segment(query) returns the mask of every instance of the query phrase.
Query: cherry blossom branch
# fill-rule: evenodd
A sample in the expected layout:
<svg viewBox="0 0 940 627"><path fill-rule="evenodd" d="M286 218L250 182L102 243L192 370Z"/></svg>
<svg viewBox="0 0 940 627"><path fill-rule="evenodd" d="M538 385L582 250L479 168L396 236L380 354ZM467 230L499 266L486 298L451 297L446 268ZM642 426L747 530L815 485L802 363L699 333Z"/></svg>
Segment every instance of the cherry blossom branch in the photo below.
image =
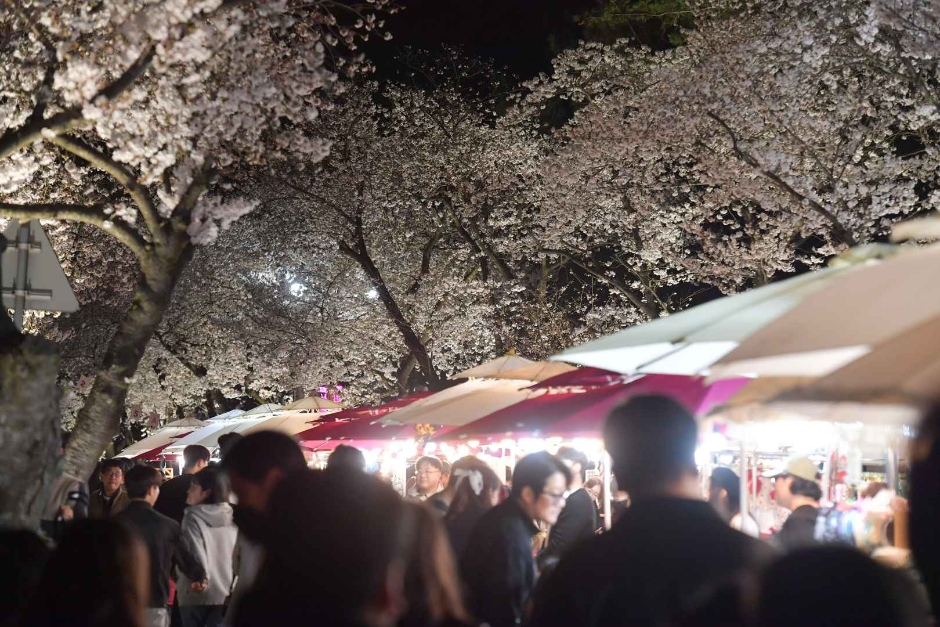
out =
<svg viewBox="0 0 940 627"><path fill-rule="evenodd" d="M114 159L77 138L58 135L49 140L66 151L87 161L110 175L123 186L134 201L141 213L154 241L158 244L162 244L165 240L165 235L160 225L158 212L147 189L141 184L138 179L129 169L115 161Z"/></svg>
<svg viewBox="0 0 940 627"><path fill-rule="evenodd" d="M63 204L41 204L21 205L0 202L0 216L21 221L25 221L41 219L76 221L97 226L126 246L134 253L142 264L149 258L148 246L138 233L126 225L110 219L104 212L104 205L94 205L90 206Z"/></svg>
<svg viewBox="0 0 940 627"><path fill-rule="evenodd" d="M33 119L20 129L6 131L0 138L0 160L17 151L41 139L44 131L58 132L71 130L85 124L82 107L74 107L45 119ZM95 103L100 99L113 100L129 87L146 71L154 57L154 46L148 46L137 59L122 75L99 91L89 102Z"/></svg>
<svg viewBox="0 0 940 627"><path fill-rule="evenodd" d="M858 242L833 213L811 198L799 192L775 173L762 167L760 163L749 153L740 147L737 135L721 117L709 111L706 115L721 125L728 135L732 144L732 150L739 159L757 171L801 204L805 203L811 209L826 219L830 224L832 234L839 240L849 246L856 246Z"/></svg>

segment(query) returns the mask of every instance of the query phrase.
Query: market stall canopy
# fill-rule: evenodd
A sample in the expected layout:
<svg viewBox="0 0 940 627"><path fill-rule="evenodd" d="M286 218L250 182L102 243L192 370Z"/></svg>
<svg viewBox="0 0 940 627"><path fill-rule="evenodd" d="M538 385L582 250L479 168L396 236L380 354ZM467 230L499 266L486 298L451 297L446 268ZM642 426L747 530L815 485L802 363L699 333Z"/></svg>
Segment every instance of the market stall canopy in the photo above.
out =
<svg viewBox="0 0 940 627"><path fill-rule="evenodd" d="M630 382L587 388L579 386L545 388L533 391L528 399L446 434L449 439L459 439L489 437L600 437L607 417L612 410L633 396L653 394L669 396L697 415L705 413L713 406L726 400L747 383L744 379L725 380L709 385L702 378L671 375L647 375Z"/></svg>
<svg viewBox="0 0 940 627"><path fill-rule="evenodd" d="M627 383L637 375L628 375L604 369L591 367L580 367L570 371L532 385L528 389L534 390L543 388L576 386L593 387L618 383Z"/></svg>
<svg viewBox="0 0 940 627"><path fill-rule="evenodd" d="M185 428L188 429L200 428L206 425L206 423L194 417L190 416L183 419L167 423L161 429Z"/></svg>
<svg viewBox="0 0 940 627"><path fill-rule="evenodd" d="M415 403L384 419L383 422L391 422L399 424L422 424L460 426L481 418L489 414L524 400L532 393L520 388L528 383L523 381L491 380L480 380L472 379L467 382L447 389Z"/></svg>
<svg viewBox="0 0 940 627"><path fill-rule="evenodd" d="M212 418L207 418L205 422L216 422L220 420L229 420L239 417L246 412L242 409L233 409L217 416L213 416Z"/></svg>
<svg viewBox="0 0 940 627"><path fill-rule="evenodd" d="M940 273L940 244L919 249L910 249L887 260L854 268L829 282L825 291L815 293L783 316L751 336L712 368L712 376L826 376L869 352L873 347L940 316L940 290L936 289L936 280Z"/></svg>
<svg viewBox="0 0 940 627"><path fill-rule="evenodd" d="M164 428L124 449L116 456L123 458L145 458L144 455L151 454L156 448L161 450L174 443L179 439L200 429L202 422L193 419L188 419L175 422ZM200 426L194 426L193 421ZM191 421L183 426L187 421Z"/></svg>
<svg viewBox="0 0 940 627"><path fill-rule="evenodd" d="M492 377L497 379L518 380L526 380L536 382L541 382L569 372L578 369L575 367L560 361L537 361L521 367L503 371Z"/></svg>
<svg viewBox="0 0 940 627"><path fill-rule="evenodd" d="M316 443L332 442L345 443L361 447L365 447L367 443L387 443L391 441L402 441L413 440L428 434L424 425L418 425L386 424L380 421L371 421L363 419L344 423L326 423L321 426L299 433L296 438L311 448L323 449ZM432 427L433 433L445 433L451 428L444 426Z"/></svg>
<svg viewBox="0 0 940 627"><path fill-rule="evenodd" d="M350 421L365 418L374 420L393 412L408 406L417 401L431 396L434 392L422 392L411 394L407 396L394 399L388 402L375 406L367 405L363 405L347 409L339 412L326 415L319 419L318 422Z"/></svg>
<svg viewBox="0 0 940 627"><path fill-rule="evenodd" d="M218 438L225 433L240 433L255 425L265 421L267 417L257 417L220 424L213 424L190 434L172 444L166 452L181 452L186 446L194 444L200 445L212 450L218 446Z"/></svg>
<svg viewBox="0 0 940 627"><path fill-rule="evenodd" d="M743 340L796 306L807 297L822 290L847 269L843 268L828 268L770 284L738 294L717 299L669 316L629 328L612 335L567 350L551 358L628 374L645 373L692 375L700 374L732 350Z"/></svg>
<svg viewBox="0 0 940 627"><path fill-rule="evenodd" d="M504 372L513 370L533 364L533 361L517 356L513 351L508 354L452 376L449 379L474 378L492 378Z"/></svg>
<svg viewBox="0 0 940 627"><path fill-rule="evenodd" d="M326 410L342 409L342 405L340 404L318 396L309 396L284 406L280 409L292 411L307 410L317 411Z"/></svg>
<svg viewBox="0 0 940 627"><path fill-rule="evenodd" d="M239 432L246 436L259 431L276 431L290 435L294 435L312 428L311 424L316 422L316 414L305 413L279 414L266 419L261 422L246 429Z"/></svg>
<svg viewBox="0 0 940 627"><path fill-rule="evenodd" d="M260 415L273 413L277 411L281 411L284 409L281 405L275 404L263 404L241 415L244 417L251 417Z"/></svg>

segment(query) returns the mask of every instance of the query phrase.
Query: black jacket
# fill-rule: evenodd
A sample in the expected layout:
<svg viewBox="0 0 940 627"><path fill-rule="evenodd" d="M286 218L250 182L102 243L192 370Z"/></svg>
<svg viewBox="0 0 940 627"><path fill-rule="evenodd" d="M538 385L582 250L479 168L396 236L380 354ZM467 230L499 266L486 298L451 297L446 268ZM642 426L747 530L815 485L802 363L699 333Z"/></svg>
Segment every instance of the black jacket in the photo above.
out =
<svg viewBox="0 0 940 627"><path fill-rule="evenodd" d="M174 563L191 581L205 581L207 572L186 547L183 541L180 525L171 519L155 511L146 501L131 501L125 510L116 517L117 521L131 529L145 545L150 557L150 577L151 595L149 606L156 608L166 606L169 595L169 579Z"/></svg>
<svg viewBox="0 0 940 627"><path fill-rule="evenodd" d="M521 624L529 595L535 583L536 571L532 548L532 538L538 531L532 520L527 518L514 498L512 496L483 515L474 528L461 561L461 568L468 591L468 598L470 610L476 618L495 627L505 627Z"/></svg>
<svg viewBox="0 0 940 627"><path fill-rule="evenodd" d="M181 524L187 505L187 494L194 478L194 474L184 474L167 481L160 487L160 494L153 508L158 512L172 519Z"/></svg>
<svg viewBox="0 0 940 627"><path fill-rule="evenodd" d="M706 502L685 499L663 498L638 502L626 511L610 532L587 541L569 552L543 583L536 600L531 625L535 627L564 626L592 627L628 625L638 627L668 624L700 600L708 591L722 586L736 575L754 573L773 559L775 552L769 546L731 529Z"/></svg>
<svg viewBox="0 0 940 627"><path fill-rule="evenodd" d="M569 495L566 504L557 521L551 528L547 546L538 556L538 564L542 567L558 560L573 547L583 541L593 537L597 528L597 511L593 501L585 489L578 489Z"/></svg>
<svg viewBox="0 0 940 627"><path fill-rule="evenodd" d="M445 518L445 526L451 545L458 560L462 558L468 544L471 536L477 524L487 511L480 504L475 501L471 501L463 512L451 517Z"/></svg>
<svg viewBox="0 0 940 627"><path fill-rule="evenodd" d="M774 545L784 551L788 551L817 544L815 537L815 532L818 509L809 505L803 505L792 512L773 539Z"/></svg>

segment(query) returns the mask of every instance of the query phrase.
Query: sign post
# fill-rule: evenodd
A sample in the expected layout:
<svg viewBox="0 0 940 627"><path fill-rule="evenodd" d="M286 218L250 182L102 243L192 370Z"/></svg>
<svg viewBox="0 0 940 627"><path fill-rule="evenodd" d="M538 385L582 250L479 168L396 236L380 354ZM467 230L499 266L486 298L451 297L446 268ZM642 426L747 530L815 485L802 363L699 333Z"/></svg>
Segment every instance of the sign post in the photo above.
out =
<svg viewBox="0 0 940 627"><path fill-rule="evenodd" d="M22 224L12 220L3 235L7 241L7 245L0 253L0 306L14 310L13 320L18 330L22 330L24 313L28 309L34 310L72 312L78 310L78 303L56 256L38 220Z"/></svg>

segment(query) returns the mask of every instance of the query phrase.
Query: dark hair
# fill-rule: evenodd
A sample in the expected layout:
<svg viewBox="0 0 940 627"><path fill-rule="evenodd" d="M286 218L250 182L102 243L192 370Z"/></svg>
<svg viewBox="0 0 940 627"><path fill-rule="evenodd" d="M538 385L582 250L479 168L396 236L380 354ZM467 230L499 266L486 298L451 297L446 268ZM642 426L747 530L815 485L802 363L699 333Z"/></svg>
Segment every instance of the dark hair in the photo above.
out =
<svg viewBox="0 0 940 627"><path fill-rule="evenodd" d="M320 612L351 613L362 609L381 590L393 561L403 555L401 530L403 502L391 487L379 480L362 472L340 467L321 471L303 470L285 478L273 492L269 508L265 571L267 575L254 588L259 611L270 612L272 607L288 608L292 615L299 615L302 608L316 609ZM310 568L312 563L330 566L326 568ZM328 625L334 616L327 616L321 622ZM324 505L329 505L329 515L324 515Z"/></svg>
<svg viewBox="0 0 940 627"><path fill-rule="evenodd" d="M1 529L0 534L0 563L4 564L4 568L0 569L0 625L19 625L21 615L27 608L34 595L46 593L38 587L44 568L50 554L49 548L34 532L24 529ZM23 625L31 624L23 621Z"/></svg>
<svg viewBox="0 0 940 627"><path fill-rule="evenodd" d="M859 496L861 498L873 498L880 492L888 488L887 484L883 482L869 482L866 488Z"/></svg>
<svg viewBox="0 0 940 627"><path fill-rule="evenodd" d="M740 509L740 481L739 477L734 471L729 468L724 467L714 468L710 479L712 488L724 489L727 493L728 501L728 511L733 515L739 513Z"/></svg>
<svg viewBox="0 0 940 627"><path fill-rule="evenodd" d="M423 504L404 503L405 524L411 543L406 555L407 565L405 576L405 596L409 609L397 627L423 627L427 625L455 624L469 624L469 616L462 600L461 586L453 551L440 519L432 510Z"/></svg>
<svg viewBox="0 0 940 627"><path fill-rule="evenodd" d="M442 461L438 458L430 456L423 456L416 461L415 466L415 470L423 463L428 464L439 470L443 473L443 465Z"/></svg>
<svg viewBox="0 0 940 627"><path fill-rule="evenodd" d="M445 460L441 460L442 466L442 476L450 476L452 472L452 465Z"/></svg>
<svg viewBox="0 0 940 627"><path fill-rule="evenodd" d="M490 496L493 491L497 491L502 487L502 483L496 473L482 461L481 466L464 469L458 469L454 472L479 472L482 479L482 488L479 494L475 494L470 478L463 476L453 476L452 481L456 486L456 491L450 506L445 517L448 520L452 520L471 508L478 509L478 511L486 511L492 507Z"/></svg>
<svg viewBox="0 0 940 627"><path fill-rule="evenodd" d="M271 470L278 469L290 474L306 469L307 465L299 445L291 437L277 431L260 431L244 437L232 447L223 461L223 468L230 474L234 474L249 481L257 482L263 480Z"/></svg>
<svg viewBox="0 0 940 627"><path fill-rule="evenodd" d="M547 452L543 451L524 456L514 468L511 494L518 498L525 487L530 487L534 492L536 496L542 494L547 480L556 473L560 473L564 476L566 485L571 481L571 473L567 466L556 457Z"/></svg>
<svg viewBox="0 0 940 627"><path fill-rule="evenodd" d="M107 470L111 468L117 468L121 470L123 475L125 472L124 462L122 458L111 458L102 461L100 465L99 473L103 474Z"/></svg>
<svg viewBox="0 0 940 627"><path fill-rule="evenodd" d="M613 462L612 466L617 477L619 486L635 499L638 493L656 493L666 483L676 479L687 473L696 473L694 453L697 442L697 427L693 416L680 404L667 397L650 395L633 397L610 414L604 428L604 441Z"/></svg>
<svg viewBox="0 0 940 627"><path fill-rule="evenodd" d="M813 624L835 627L882 626L901 627L924 624L925 611L912 592L913 586L903 581L902 576L887 569L854 548L830 545L797 550L785 555L766 569L761 577L759 603L755 624L764 627L786 627L806 623L809 618Z"/></svg>
<svg viewBox="0 0 940 627"><path fill-rule="evenodd" d="M233 446L240 441L243 437L240 433L232 432L231 432L220 435L217 441L221 458L225 458Z"/></svg>
<svg viewBox="0 0 940 627"><path fill-rule="evenodd" d="M210 495L204 503L211 504L226 503L229 499L229 488L226 476L219 470L215 468L207 468L193 475L192 481L204 490L210 491Z"/></svg>
<svg viewBox="0 0 940 627"><path fill-rule="evenodd" d="M39 587L39 591L23 624L33 627L50 627L64 625L83 627L141 627L144 609L149 601L146 597L148 591L140 577L146 577L148 556L142 544L129 528L113 520L79 520L71 523L45 568Z"/></svg>
<svg viewBox="0 0 940 627"><path fill-rule="evenodd" d="M925 417L910 448L910 536L912 555L928 591L935 613L940 612L940 535L937 531L937 522L940 518L940 405L933 408Z"/></svg>
<svg viewBox="0 0 940 627"><path fill-rule="evenodd" d="M817 482L804 479L791 475L785 475L792 479L792 483L789 490L794 494L804 496L817 501L822 498L822 492L821 488Z"/></svg>
<svg viewBox="0 0 940 627"><path fill-rule="evenodd" d="M183 452L184 462L184 467L191 468L201 461L208 463L211 457L210 451L205 447L200 445L194 444L185 447Z"/></svg>
<svg viewBox="0 0 940 627"><path fill-rule="evenodd" d="M140 499L145 497L153 486L161 486L163 482L163 474L158 470L148 466L137 466L130 470L125 478L125 488L128 495L131 499Z"/></svg>
<svg viewBox="0 0 940 627"><path fill-rule="evenodd" d="M556 453L556 457L564 461L569 461L575 464L578 464L582 467L580 473L582 482L586 480L586 474L587 470L592 469L591 465L586 455L582 452L570 446L561 446Z"/></svg>
<svg viewBox="0 0 940 627"><path fill-rule="evenodd" d="M331 468L336 467L345 467L365 472L366 461L362 451L352 446L339 444L329 456L327 466Z"/></svg>

